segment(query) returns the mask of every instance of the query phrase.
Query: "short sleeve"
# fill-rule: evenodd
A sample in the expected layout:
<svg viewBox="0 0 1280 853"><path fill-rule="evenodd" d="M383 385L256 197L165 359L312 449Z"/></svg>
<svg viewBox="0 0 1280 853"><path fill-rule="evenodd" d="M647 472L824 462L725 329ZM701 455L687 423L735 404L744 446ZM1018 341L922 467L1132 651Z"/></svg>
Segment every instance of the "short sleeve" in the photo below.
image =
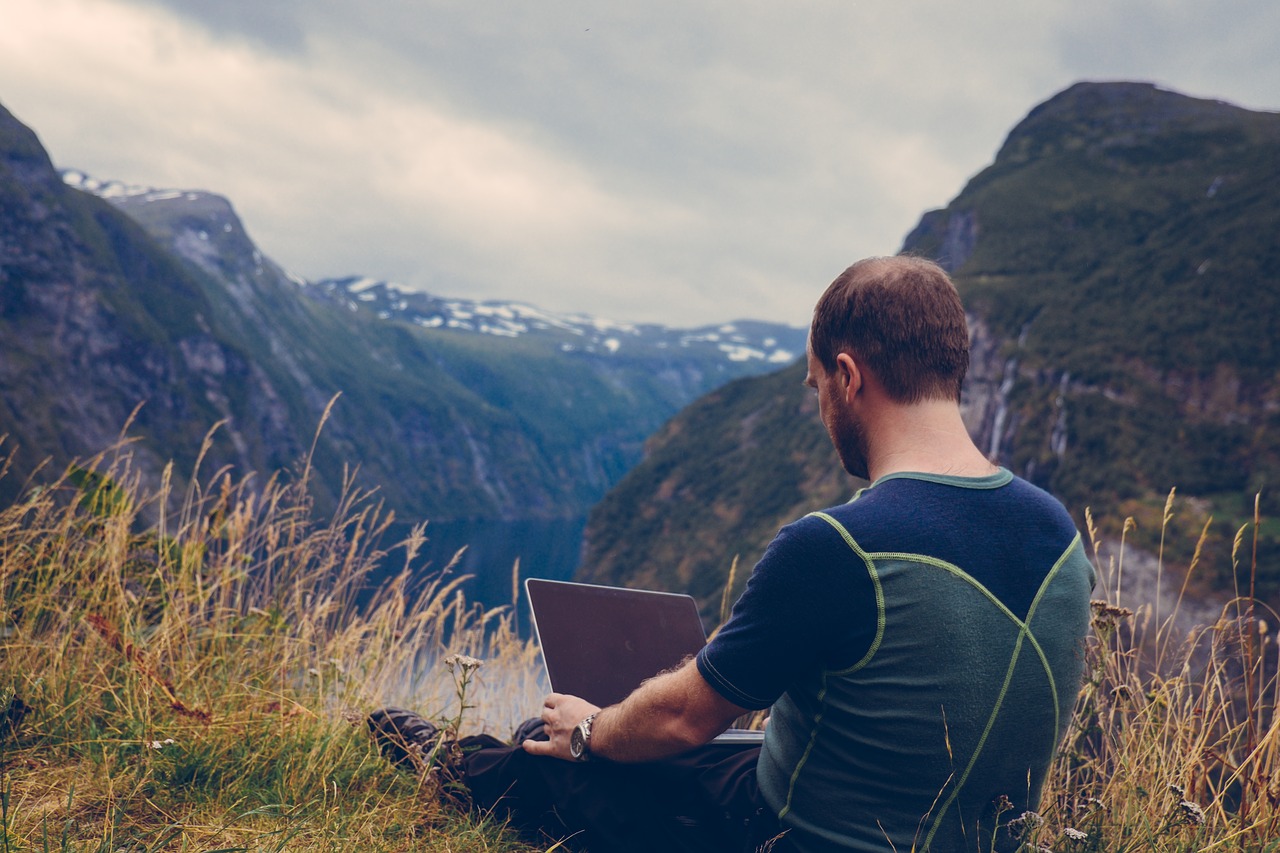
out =
<svg viewBox="0 0 1280 853"><path fill-rule="evenodd" d="M708 683L727 700L747 709L766 709L802 675L825 669L842 669L859 661L870 647L876 624L875 592L865 563L829 525L812 515L781 529L754 570L728 621L696 657L699 670Z"/></svg>

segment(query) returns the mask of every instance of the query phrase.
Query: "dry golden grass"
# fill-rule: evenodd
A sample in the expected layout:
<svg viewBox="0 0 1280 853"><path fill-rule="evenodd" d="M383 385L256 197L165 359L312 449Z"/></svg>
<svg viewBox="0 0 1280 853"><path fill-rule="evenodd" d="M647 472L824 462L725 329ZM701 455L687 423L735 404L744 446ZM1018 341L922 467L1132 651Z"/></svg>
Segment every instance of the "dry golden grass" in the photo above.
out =
<svg viewBox="0 0 1280 853"><path fill-rule="evenodd" d="M491 822L448 814L421 793L420 782L394 770L372 748L362 718L383 704L403 704L441 718L459 714L450 672L432 664L449 652L488 660L469 696L468 727L505 730L541 697L533 646L515 635L510 609L482 610L468 605L448 571L416 588L408 571L424 536L422 529L386 549L379 543L391 519L371 496L349 491L333 515L317 518L308 495L305 465L292 481L240 482L219 471L184 496L172 495L168 477L155 493L145 492L126 452L92 461L0 511L0 851L57 850L409 850L506 851L523 849ZM357 592L374 567L395 560L407 568L357 608Z"/></svg>
<svg viewBox="0 0 1280 853"><path fill-rule="evenodd" d="M1088 670L1071 732L1062 747L1045 791L1043 823L1031 836L1038 846L1057 851L1280 851L1280 720L1275 713L1278 703L1276 635L1263 617L1264 608L1247 593L1228 602L1214 621L1187 630L1179 626L1180 593L1173 608L1162 613L1155 602L1127 608L1120 589L1125 550L1108 555L1091 528L1101 583L1094 606L1094 634L1088 649ZM1256 516L1237 536L1234 558L1243 575L1256 576L1257 556L1252 547L1261 519ZM1183 592L1197 567L1198 558L1186 573L1169 573ZM1175 507L1171 492L1163 515L1166 526Z"/></svg>

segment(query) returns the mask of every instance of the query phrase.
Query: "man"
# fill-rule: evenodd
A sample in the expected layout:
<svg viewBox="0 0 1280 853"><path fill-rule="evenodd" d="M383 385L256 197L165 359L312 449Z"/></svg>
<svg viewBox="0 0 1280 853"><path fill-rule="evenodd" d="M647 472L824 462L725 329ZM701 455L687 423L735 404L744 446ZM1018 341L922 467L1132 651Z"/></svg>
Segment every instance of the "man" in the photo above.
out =
<svg viewBox="0 0 1280 853"><path fill-rule="evenodd" d="M943 270L922 258L898 257L859 261L831 283L815 310L810 332L806 383L817 394L820 416L847 472L873 482L847 504L808 516L782 529L756 567L730 619L694 660L648 681L617 706L600 709L575 696L548 695L540 717L546 739L525 739L522 755L485 744L465 761L464 779L489 805L510 796L517 822L621 796L620 819L661 832L664 805L641 797L654 784L689 798L703 847L747 850L777 834L779 849L802 851L981 851L1017 846L1004 825L1038 803L1042 783L1075 701L1094 575L1072 521L1057 500L991 463L972 442L959 415L960 388L968 365L968 334L959 297ZM729 754L704 745L747 710L772 709L763 747ZM597 833L596 850L624 849L631 835L592 824L592 816L578 814L565 829Z"/></svg>

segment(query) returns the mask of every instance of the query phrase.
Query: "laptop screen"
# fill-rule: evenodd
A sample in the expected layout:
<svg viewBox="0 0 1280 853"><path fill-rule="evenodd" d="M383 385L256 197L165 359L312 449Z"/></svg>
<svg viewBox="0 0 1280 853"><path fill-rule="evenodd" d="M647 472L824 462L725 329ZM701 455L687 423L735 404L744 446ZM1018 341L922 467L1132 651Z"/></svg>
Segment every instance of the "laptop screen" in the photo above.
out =
<svg viewBox="0 0 1280 853"><path fill-rule="evenodd" d="M646 679L675 666L705 646L705 634L694 600L686 595L527 578L525 586L552 691L579 696L602 708L620 701Z"/></svg>

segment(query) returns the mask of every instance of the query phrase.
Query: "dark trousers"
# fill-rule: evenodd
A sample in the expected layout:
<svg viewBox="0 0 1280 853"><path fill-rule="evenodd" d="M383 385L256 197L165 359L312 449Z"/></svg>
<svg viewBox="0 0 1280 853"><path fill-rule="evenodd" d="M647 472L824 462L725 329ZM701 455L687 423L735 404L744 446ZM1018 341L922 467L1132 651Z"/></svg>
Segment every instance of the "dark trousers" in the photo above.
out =
<svg viewBox="0 0 1280 853"><path fill-rule="evenodd" d="M602 853L627 853L631 851L723 851L733 853L758 850L779 833L777 821L760 796L756 781L756 763L760 747L737 744L709 744L668 760L641 764L617 764L601 760L579 763L532 755L485 734L459 740L464 756L461 770L476 808L508 817L512 826L531 838L563 840L570 849Z"/></svg>

